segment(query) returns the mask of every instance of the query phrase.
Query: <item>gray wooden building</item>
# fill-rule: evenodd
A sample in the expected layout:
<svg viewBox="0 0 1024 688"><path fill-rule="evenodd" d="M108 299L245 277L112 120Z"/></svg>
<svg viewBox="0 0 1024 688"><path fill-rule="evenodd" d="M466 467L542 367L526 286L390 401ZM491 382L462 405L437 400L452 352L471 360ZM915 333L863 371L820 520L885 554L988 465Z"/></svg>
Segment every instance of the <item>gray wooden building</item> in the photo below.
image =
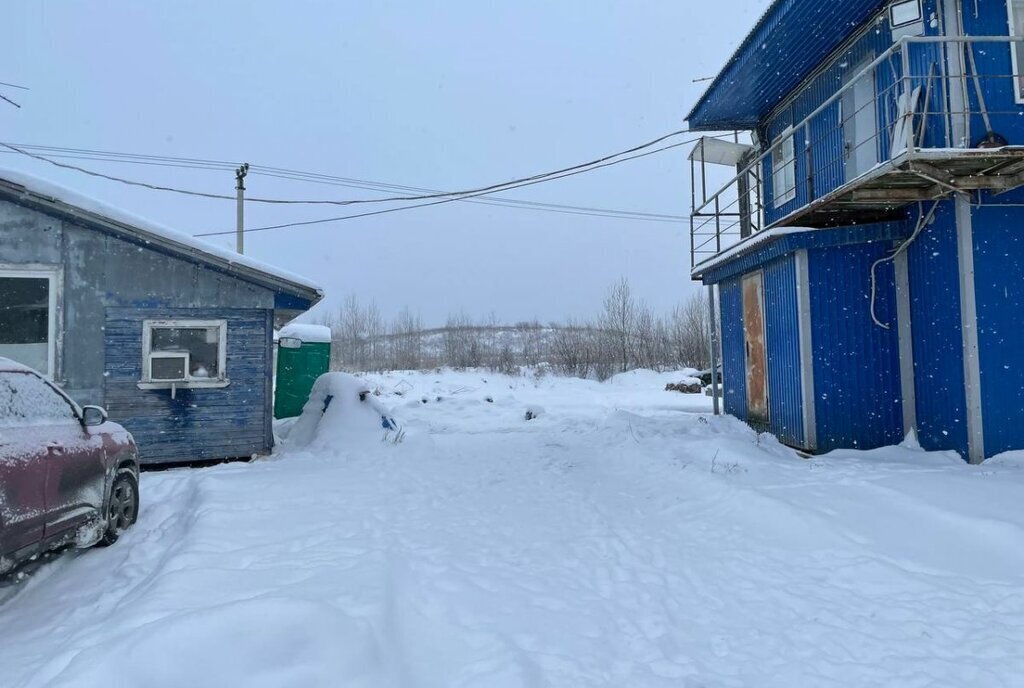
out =
<svg viewBox="0 0 1024 688"><path fill-rule="evenodd" d="M324 295L318 287L304 279L165 228L136 219L52 185L16 173L0 172L0 355L30 365L64 388L78 403L100 405L135 435L143 464L160 464L246 457L268 453L273 446L272 417L273 330L312 307Z"/></svg>

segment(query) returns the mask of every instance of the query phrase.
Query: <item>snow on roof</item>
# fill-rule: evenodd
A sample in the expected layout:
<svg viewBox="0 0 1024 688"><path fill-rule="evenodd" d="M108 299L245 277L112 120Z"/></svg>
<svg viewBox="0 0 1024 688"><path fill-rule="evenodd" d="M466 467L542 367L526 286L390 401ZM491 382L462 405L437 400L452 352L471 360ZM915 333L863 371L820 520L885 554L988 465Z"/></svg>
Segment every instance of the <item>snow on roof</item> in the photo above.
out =
<svg viewBox="0 0 1024 688"><path fill-rule="evenodd" d="M29 193L57 201L71 207L129 227L141 235L147 235L175 244L193 254L199 252L218 262L226 262L229 267L240 267L259 272L268 277L314 291L322 297L324 292L320 286L304 277L232 251L228 249L196 238L182 232L145 219L126 211L81 194L60 185L24 172L0 168L0 181L23 187Z"/></svg>
<svg viewBox="0 0 1024 688"><path fill-rule="evenodd" d="M291 323L282 328L277 335L278 338L293 338L298 339L305 343L331 343L332 339L331 329L328 326L302 323Z"/></svg>
<svg viewBox="0 0 1024 688"><path fill-rule="evenodd" d="M707 271L719 266L740 254L745 253L756 248L762 244L786 235L815 231L813 228L793 226L795 227L775 227L755 233L716 255L696 264L691 271L691 277L697 278Z"/></svg>

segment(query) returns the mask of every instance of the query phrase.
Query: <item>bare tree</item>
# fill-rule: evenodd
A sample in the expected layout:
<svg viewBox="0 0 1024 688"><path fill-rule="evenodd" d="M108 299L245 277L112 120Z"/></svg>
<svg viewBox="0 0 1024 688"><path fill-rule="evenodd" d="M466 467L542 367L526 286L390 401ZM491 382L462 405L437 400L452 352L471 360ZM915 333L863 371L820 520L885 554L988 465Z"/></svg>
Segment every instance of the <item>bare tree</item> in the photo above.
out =
<svg viewBox="0 0 1024 688"><path fill-rule="evenodd" d="M423 367L423 360L422 347L423 343L422 326L419 316L411 313L408 308L403 308L392 325L389 341L389 364L393 369L408 370L415 370Z"/></svg>
<svg viewBox="0 0 1024 688"><path fill-rule="evenodd" d="M705 302L699 293L693 295L686 301L675 308L671 314L670 327L672 345L672 356L677 366L688 366L704 370L710 365L710 316Z"/></svg>
<svg viewBox="0 0 1024 688"><path fill-rule="evenodd" d="M555 329L552 339L552 362L557 372L566 376L588 378L593 370L595 353L597 353L595 343L595 328L589 325L579 323L573 320L569 320L563 325Z"/></svg>
<svg viewBox="0 0 1024 688"><path fill-rule="evenodd" d="M607 334L616 359L616 366L620 373L630 369L635 356L634 344L637 309L628 281L623 277L609 289L605 297L603 310L598 324Z"/></svg>

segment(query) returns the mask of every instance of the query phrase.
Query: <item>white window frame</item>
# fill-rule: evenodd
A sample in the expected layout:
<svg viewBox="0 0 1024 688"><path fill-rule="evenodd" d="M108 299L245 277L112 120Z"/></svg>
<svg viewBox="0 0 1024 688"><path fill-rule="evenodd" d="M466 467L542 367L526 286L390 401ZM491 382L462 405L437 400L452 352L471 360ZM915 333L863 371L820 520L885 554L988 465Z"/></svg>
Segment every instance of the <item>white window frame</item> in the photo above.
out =
<svg viewBox="0 0 1024 688"><path fill-rule="evenodd" d="M1021 63L1024 62L1021 53L1024 49L1024 44L1015 42L1010 43L1011 62L1013 73L1011 80L1013 87L1014 99L1016 104L1024 104L1024 79L1021 73ZM1009 36L1015 38L1022 37L1017 33L1015 12L1014 8L1015 0L1007 0L1006 4L1008 16L1008 20ZM1023 6L1020 11L1024 11Z"/></svg>
<svg viewBox="0 0 1024 688"><path fill-rule="evenodd" d="M227 321L222 319L175 319L171 320L144 320L142 336L142 378L137 387L143 389L192 388L223 388L230 384L227 374L226 363L227 339ZM151 351L153 330L167 328L214 328L219 328L218 347L218 378L196 378L190 376L188 362L190 356L186 355L185 378L181 380L154 380L150 378L151 372L150 362L152 358L167 357L164 352L155 352Z"/></svg>
<svg viewBox="0 0 1024 688"><path fill-rule="evenodd" d="M916 22L922 21L923 17L921 5L921 0L899 0L891 4L889 9L890 15L890 22L891 28L897 28L910 25ZM917 11L916 15L909 19L903 21L897 22L896 17L896 10L910 5L913 5Z"/></svg>
<svg viewBox="0 0 1024 688"><path fill-rule="evenodd" d="M62 303L62 293L63 285L62 272L59 266L43 264L0 264L0 277L11 278L44 278L48 280L48 289L47 370L43 377L50 381L59 380L56 374L59 347L62 329L59 325L61 314L59 308Z"/></svg>
<svg viewBox="0 0 1024 688"><path fill-rule="evenodd" d="M790 125L782 132L773 146L771 155L772 177L773 207L777 209L786 204L796 199L796 152L794 130ZM786 176L791 177L791 183L786 183ZM780 188L786 188L781 194ZM787 158L787 149L790 154Z"/></svg>

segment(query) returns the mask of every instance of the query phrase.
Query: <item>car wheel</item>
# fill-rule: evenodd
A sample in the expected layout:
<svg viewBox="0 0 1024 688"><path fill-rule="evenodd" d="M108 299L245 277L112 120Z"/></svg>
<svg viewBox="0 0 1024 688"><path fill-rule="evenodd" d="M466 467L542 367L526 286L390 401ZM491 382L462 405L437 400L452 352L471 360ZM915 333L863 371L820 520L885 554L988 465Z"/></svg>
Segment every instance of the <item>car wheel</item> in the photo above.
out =
<svg viewBox="0 0 1024 688"><path fill-rule="evenodd" d="M134 524L137 518L139 505L138 479L130 472L122 472L116 476L110 492L107 507L107 527L99 544L103 546L108 546L116 542L122 533Z"/></svg>

